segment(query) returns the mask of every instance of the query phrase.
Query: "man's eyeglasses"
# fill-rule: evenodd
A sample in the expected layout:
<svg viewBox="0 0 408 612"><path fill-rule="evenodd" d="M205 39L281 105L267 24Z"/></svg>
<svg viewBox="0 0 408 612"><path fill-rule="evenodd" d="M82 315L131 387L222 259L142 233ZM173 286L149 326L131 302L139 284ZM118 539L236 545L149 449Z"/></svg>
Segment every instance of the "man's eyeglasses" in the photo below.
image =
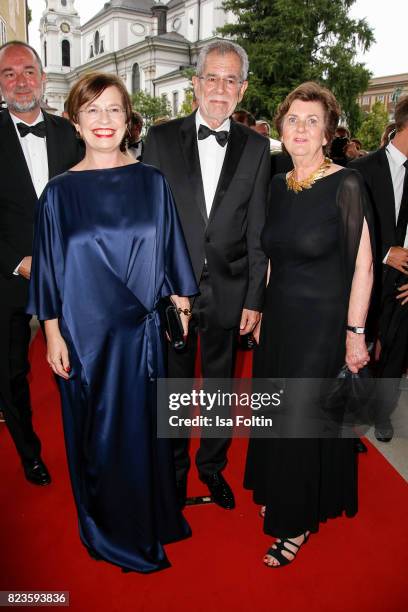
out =
<svg viewBox="0 0 408 612"><path fill-rule="evenodd" d="M226 89L234 89L238 87L243 82L235 77L221 77L213 75L206 75L197 77L204 82L207 87L212 88L219 85L221 81Z"/></svg>

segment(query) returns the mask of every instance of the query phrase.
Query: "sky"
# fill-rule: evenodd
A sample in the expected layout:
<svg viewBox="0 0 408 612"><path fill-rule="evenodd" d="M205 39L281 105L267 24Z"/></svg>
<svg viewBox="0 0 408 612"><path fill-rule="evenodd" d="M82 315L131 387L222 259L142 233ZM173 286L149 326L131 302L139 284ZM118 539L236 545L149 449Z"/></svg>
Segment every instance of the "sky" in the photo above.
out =
<svg viewBox="0 0 408 612"><path fill-rule="evenodd" d="M356 0L350 13L353 18L366 18L369 24L373 28L376 41L372 46L368 53L364 54L361 51L358 55L358 60L365 63L374 76L384 76L408 72L408 55L406 51L406 43L407 33L406 26L408 19L408 0ZM27 0L32 12L33 18L29 28L30 43L39 51L39 35L38 30L40 17L46 5L45 0ZM83 24L102 8L106 0L76 0L75 5Z"/></svg>

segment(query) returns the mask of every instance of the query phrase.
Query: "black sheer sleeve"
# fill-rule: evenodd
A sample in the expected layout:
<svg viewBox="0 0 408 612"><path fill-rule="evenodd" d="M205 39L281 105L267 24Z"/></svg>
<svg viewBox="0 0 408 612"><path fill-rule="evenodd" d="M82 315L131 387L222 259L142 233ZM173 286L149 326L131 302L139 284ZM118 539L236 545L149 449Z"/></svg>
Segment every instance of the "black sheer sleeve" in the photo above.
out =
<svg viewBox="0 0 408 612"><path fill-rule="evenodd" d="M358 172L350 169L341 171L345 173L344 180L340 183L337 195L337 203L340 210L341 220L340 226L342 251L343 257L346 295L350 295L351 288L359 246L361 238L364 220L366 220L369 232L372 252L374 262L374 254L375 244L373 218L372 211L362 178Z"/></svg>

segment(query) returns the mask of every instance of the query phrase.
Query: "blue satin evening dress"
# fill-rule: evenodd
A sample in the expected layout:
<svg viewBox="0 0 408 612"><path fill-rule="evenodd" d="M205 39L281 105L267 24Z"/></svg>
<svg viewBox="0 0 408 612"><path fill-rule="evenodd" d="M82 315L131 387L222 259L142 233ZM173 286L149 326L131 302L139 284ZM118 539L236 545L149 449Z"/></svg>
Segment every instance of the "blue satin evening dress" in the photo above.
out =
<svg viewBox="0 0 408 612"><path fill-rule="evenodd" d="M49 182L40 200L37 212L28 312L37 314L40 320L59 318L61 332L68 346L72 371L68 381L57 377L62 400L64 429L71 480L79 518L81 540L93 555L124 568L141 572L155 571L170 566L162 545L190 536L190 529L178 508L170 441L156 437L155 379L164 376L163 339L157 307L160 298L173 294L188 296L198 293L183 235L169 188L162 174L153 167L138 163L123 167L99 170L69 171Z"/></svg>

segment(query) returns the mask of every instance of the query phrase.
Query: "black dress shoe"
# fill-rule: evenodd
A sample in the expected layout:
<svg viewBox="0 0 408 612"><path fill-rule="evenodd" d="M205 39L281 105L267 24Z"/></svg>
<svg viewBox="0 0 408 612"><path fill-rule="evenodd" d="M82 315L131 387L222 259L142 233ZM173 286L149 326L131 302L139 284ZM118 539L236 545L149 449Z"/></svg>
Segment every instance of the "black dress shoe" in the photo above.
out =
<svg viewBox="0 0 408 612"><path fill-rule="evenodd" d="M37 458L29 461L26 460L23 465L25 476L28 481L33 484L41 486L49 485L51 482L51 478L49 473L46 467L41 458Z"/></svg>
<svg viewBox="0 0 408 612"><path fill-rule="evenodd" d="M355 441L355 452L360 453L367 453L368 450L366 445L363 443L361 439L357 438Z"/></svg>
<svg viewBox="0 0 408 612"><path fill-rule="evenodd" d="M381 442L389 442L392 440L394 432L391 422L388 422L382 425L375 425L375 431L374 431L376 439Z"/></svg>
<svg viewBox="0 0 408 612"><path fill-rule="evenodd" d="M200 474L200 480L207 485L213 500L215 503L225 509L231 509L235 508L235 501L233 493L230 487L220 472L209 475Z"/></svg>
<svg viewBox="0 0 408 612"><path fill-rule="evenodd" d="M178 502L180 509L184 508L186 504L187 488L187 481L186 477L176 481L176 490Z"/></svg>

